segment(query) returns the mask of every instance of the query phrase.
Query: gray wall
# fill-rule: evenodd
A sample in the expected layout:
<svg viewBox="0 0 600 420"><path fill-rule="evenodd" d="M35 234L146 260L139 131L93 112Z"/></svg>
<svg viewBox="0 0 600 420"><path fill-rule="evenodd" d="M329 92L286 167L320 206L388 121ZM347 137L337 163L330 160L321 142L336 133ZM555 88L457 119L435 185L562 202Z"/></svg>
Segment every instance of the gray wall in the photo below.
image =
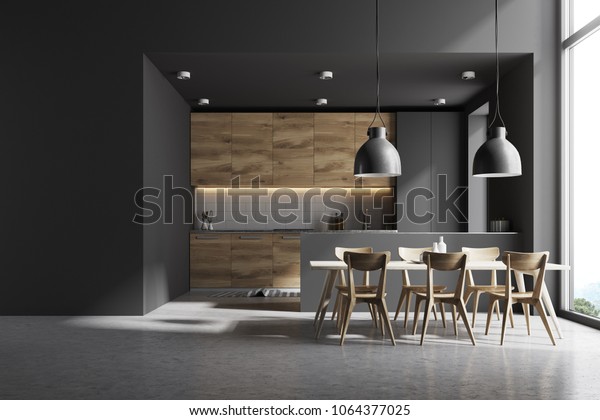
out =
<svg viewBox="0 0 600 420"><path fill-rule="evenodd" d="M133 194L143 186L143 53L153 51L175 52L362 53L372 56L374 39L360 29L374 18L373 6L362 0L310 0L287 2L284 9L277 0L244 0L159 2L155 1L110 1L92 3L69 0L57 4L41 1L6 3L0 15L0 49L4 61L0 69L0 172L5 196L0 211L3 274L0 280L0 314L143 314L143 229L131 222L135 209ZM557 257L559 246L559 158L558 0L500 1L501 51L534 52L533 129L534 160L533 243L535 249L548 249ZM432 0L413 2L383 0L381 6L381 50L387 52L493 52L493 2L476 0Z"/></svg>
<svg viewBox="0 0 600 420"><path fill-rule="evenodd" d="M148 59L143 57L144 100L143 104L144 130L143 134L144 142L143 152L144 164L144 186L157 188L163 191L163 195L155 202L160 204L165 198L172 207L172 225L159 222L143 226L143 268L144 290L143 313L148 312L189 290L189 236L190 225L186 224L184 206L187 205L188 216L192 214L191 192L189 186L189 167L190 163L189 146L189 106ZM166 197L163 185L165 175L173 176L173 189L180 189L177 195ZM185 202L183 189L187 190L190 201Z"/></svg>

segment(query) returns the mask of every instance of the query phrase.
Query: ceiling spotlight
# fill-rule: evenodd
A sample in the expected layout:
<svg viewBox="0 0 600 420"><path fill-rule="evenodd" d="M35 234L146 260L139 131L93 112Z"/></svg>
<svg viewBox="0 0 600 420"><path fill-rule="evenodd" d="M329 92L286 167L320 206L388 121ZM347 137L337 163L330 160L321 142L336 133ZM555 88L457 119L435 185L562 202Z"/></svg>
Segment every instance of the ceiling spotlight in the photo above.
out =
<svg viewBox="0 0 600 420"><path fill-rule="evenodd" d="M434 105L437 106L445 105L446 104L446 100L443 98L438 98L434 99Z"/></svg>
<svg viewBox="0 0 600 420"><path fill-rule="evenodd" d="M474 71L464 71L461 76L461 79L464 80L471 80L475 79L476 76Z"/></svg>
<svg viewBox="0 0 600 420"><path fill-rule="evenodd" d="M323 71L319 74L319 78L322 80L329 80L333 79L333 72L331 71Z"/></svg>
<svg viewBox="0 0 600 420"><path fill-rule="evenodd" d="M210 102L208 98L200 98L198 101L198 105L203 106L209 105Z"/></svg>
<svg viewBox="0 0 600 420"><path fill-rule="evenodd" d="M319 106L323 106L328 104L328 100L325 98L320 98L316 100L316 105Z"/></svg>
<svg viewBox="0 0 600 420"><path fill-rule="evenodd" d="M190 72L186 71L178 71L177 74L177 79L182 80L189 80L191 76Z"/></svg>

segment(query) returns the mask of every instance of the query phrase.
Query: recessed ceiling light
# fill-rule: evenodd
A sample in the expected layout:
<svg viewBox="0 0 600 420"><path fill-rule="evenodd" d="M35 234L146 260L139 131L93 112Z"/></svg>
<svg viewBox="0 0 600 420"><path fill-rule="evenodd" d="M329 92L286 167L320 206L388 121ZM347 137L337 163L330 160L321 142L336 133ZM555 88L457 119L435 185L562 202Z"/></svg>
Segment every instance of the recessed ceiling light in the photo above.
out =
<svg viewBox="0 0 600 420"><path fill-rule="evenodd" d="M198 105L203 106L209 105L210 102L208 98L200 98L198 101Z"/></svg>
<svg viewBox="0 0 600 420"><path fill-rule="evenodd" d="M191 76L190 72L188 71L178 71L177 74L177 79L182 80L189 80Z"/></svg>
<svg viewBox="0 0 600 420"><path fill-rule="evenodd" d="M333 72L331 71L323 71L319 74L319 78L323 80L329 80L333 79Z"/></svg>
<svg viewBox="0 0 600 420"><path fill-rule="evenodd" d="M328 104L328 102L326 98L320 98L316 100L316 105L319 106L323 106Z"/></svg>
<svg viewBox="0 0 600 420"><path fill-rule="evenodd" d="M475 79L476 76L474 71L464 71L461 76L462 80L471 80Z"/></svg>
<svg viewBox="0 0 600 420"><path fill-rule="evenodd" d="M446 104L446 100L443 98L438 98L434 99L434 105L439 106L444 105Z"/></svg>

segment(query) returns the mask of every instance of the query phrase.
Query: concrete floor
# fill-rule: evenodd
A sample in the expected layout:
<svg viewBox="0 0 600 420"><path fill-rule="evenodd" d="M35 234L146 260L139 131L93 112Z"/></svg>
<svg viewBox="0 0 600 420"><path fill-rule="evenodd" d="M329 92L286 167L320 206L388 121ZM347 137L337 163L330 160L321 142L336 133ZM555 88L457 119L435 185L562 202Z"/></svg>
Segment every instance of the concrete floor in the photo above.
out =
<svg viewBox="0 0 600 420"><path fill-rule="evenodd" d="M418 337L405 332L400 322L394 323L397 347L374 331L365 312L353 317L345 346L338 347L338 336L331 321L326 322L321 340L313 340L312 313L297 313L298 299L241 298L211 299L191 292L143 317L0 317L0 399L387 399L597 399L600 394L600 331L560 319L565 337L553 348L538 317L533 317L532 336L527 336L523 316L517 316L515 329L508 329L505 345L499 346L499 322L495 320L490 336L484 336L484 314L474 329L478 346L472 347L463 326L455 338L451 328L443 329L438 321L432 323L424 347L418 346Z"/></svg>

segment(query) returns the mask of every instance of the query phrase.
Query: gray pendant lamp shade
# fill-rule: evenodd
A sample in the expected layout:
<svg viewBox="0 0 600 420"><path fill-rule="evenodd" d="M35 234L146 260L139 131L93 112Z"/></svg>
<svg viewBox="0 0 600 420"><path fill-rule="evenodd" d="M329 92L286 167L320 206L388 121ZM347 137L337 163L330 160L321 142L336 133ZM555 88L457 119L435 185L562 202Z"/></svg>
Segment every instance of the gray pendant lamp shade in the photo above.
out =
<svg viewBox="0 0 600 420"><path fill-rule="evenodd" d="M489 138L476 152L473 163L473 176L482 177L512 177L522 175L522 168L520 155L515 146L506 139L507 132L505 127L494 127L489 130Z"/></svg>
<svg viewBox="0 0 600 420"><path fill-rule="evenodd" d="M375 38L376 42L376 113L367 131L369 138L360 148L357 152L354 163L354 176L359 177L393 177L401 175L401 164L399 154L395 146L386 139L386 130L385 125L380 113L380 82L379 59L379 0L376 0L376 34ZM371 127L378 116L384 126L382 127Z"/></svg>
<svg viewBox="0 0 600 420"><path fill-rule="evenodd" d="M482 177L512 177L522 175L521 159L519 153L513 144L506 139L507 135L507 131L500 112L499 89L499 66L498 43L498 0L495 0L495 44L496 66L496 104L494 116L488 131L488 139L477 151L474 157L473 164L473 176ZM492 127L497 117L500 122L500 126Z"/></svg>
<svg viewBox="0 0 600 420"><path fill-rule="evenodd" d="M401 175L401 163L399 155L394 145L386 139L386 127L372 127L368 129L369 139L360 147L356 155L354 163L354 175L358 177L393 177Z"/></svg>

